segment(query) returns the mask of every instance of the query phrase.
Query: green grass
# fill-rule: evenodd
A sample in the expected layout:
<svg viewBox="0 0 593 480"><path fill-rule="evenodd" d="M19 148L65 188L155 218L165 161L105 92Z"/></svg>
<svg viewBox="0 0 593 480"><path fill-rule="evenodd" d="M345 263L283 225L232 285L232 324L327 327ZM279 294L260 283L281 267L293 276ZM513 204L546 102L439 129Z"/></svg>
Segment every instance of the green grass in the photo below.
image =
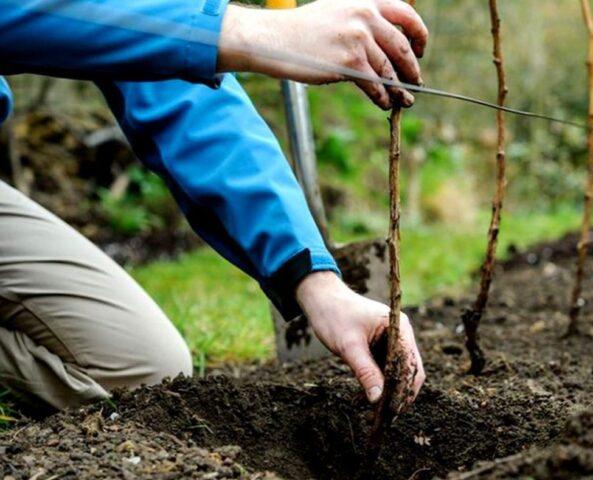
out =
<svg viewBox="0 0 593 480"><path fill-rule="evenodd" d="M210 249L204 248L185 255L173 262L158 262L144 267L132 269L131 273L165 311L185 337L192 351L197 369L203 368L205 360L217 362L228 361L244 361L269 357L273 352L273 329L268 317L268 305L256 282L225 261Z"/></svg>
<svg viewBox="0 0 593 480"><path fill-rule="evenodd" d="M175 262L160 262L131 270L132 274L155 299L185 336L192 350L197 368L203 368L206 363L233 362L268 358L273 355L273 330L269 315L268 303L255 282L223 260L212 250L205 248L183 256ZM478 269L483 257L488 215L482 214L477 225L461 229L444 225L427 226L404 229L402 239L402 273L405 304L417 304L434 295L459 293L472 286L470 274ZM499 251L503 254L511 243L523 247L542 240L555 238L577 227L581 217L576 210L566 208L550 213L526 213L507 215L503 220Z"/></svg>
<svg viewBox="0 0 593 480"><path fill-rule="evenodd" d="M9 390L4 389L0 391L0 430L5 429L13 425L16 420L16 416L13 410L11 401L6 401L10 394Z"/></svg>
<svg viewBox="0 0 593 480"><path fill-rule="evenodd" d="M403 230L401 247L402 257L402 280L405 304L418 304L430 297L441 294L456 294L473 287L471 273L476 272L482 263L486 246L486 235L489 219L489 215L481 214L477 226L459 229L449 226L438 226L417 227L408 231ZM503 259L511 243L520 248L542 241L556 238L571 230L578 228L581 218L579 213L572 209L560 209L551 214L537 213L522 213L503 217L497 255Z"/></svg>

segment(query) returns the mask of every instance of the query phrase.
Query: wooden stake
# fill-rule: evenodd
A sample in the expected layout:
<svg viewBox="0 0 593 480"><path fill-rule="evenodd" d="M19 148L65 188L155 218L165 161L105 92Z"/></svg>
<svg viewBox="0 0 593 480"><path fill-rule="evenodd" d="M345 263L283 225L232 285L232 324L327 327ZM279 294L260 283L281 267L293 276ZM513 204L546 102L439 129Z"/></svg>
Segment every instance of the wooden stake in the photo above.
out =
<svg viewBox="0 0 593 480"><path fill-rule="evenodd" d="M587 176L584 200L583 219L582 223L581 236L578 246L578 256L574 287L572 292L571 303L569 314L570 321L568 329L566 333L567 336L573 335L579 332L578 320L583 301L581 297L582 288L582 284L584 277L587 251L590 243L590 224L593 202L593 18L590 7L589 0L581 0L583 17L587 29L589 41L587 66L588 70L589 99L588 114L588 133L587 137L588 151Z"/></svg>
<svg viewBox="0 0 593 480"><path fill-rule="evenodd" d="M488 301L489 293L492 280L501 216L506 184L505 138L506 134L504 111L497 111L497 149L496 162L497 168L496 187L492 204L492 215L488 233L488 241L486 255L481 271L480 290L472 309L465 312L462 317L466 333L466 344L471 360L470 372L474 374L481 373L485 365L485 358L482 350L479 345L478 328ZM498 105L504 105L508 91L506 81L500 30L500 19L498 11L497 0L489 0L489 6L492 30L493 46L493 61L495 65L498 79Z"/></svg>

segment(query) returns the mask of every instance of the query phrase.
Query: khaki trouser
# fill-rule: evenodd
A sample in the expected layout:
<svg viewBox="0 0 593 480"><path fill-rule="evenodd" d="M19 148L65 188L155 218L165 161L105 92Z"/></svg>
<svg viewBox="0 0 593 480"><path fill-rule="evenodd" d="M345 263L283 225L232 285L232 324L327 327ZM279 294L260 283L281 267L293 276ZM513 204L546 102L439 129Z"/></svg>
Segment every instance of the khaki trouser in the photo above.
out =
<svg viewBox="0 0 593 480"><path fill-rule="evenodd" d="M31 394L57 408L61 408L108 396L108 391L116 387L157 383L165 377L182 373L191 376L192 364L189 350L179 333L159 308L128 274L80 234L37 204L4 183L0 181L0 383L18 392Z"/></svg>

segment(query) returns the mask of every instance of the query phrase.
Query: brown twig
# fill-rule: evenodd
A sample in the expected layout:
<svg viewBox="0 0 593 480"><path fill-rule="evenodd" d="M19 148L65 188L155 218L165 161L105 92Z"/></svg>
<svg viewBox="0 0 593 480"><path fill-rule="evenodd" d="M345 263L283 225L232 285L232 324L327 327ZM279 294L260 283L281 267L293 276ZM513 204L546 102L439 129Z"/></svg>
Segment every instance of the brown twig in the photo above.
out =
<svg viewBox="0 0 593 480"><path fill-rule="evenodd" d="M473 307L465 312L462 317L466 333L466 345L471 358L471 365L470 372L474 374L481 373L485 365L485 358L482 350L479 345L478 328L488 301L489 293L493 275L494 264L506 183L505 141L506 133L504 112L497 110L497 148L496 163L497 167L496 186L492 206L492 215L488 233L488 241L486 255L481 271L480 289ZM503 106L508 92L504 65L500 27L500 19L498 11L497 0L489 0L489 7L492 27L493 49L493 54L498 80L498 104Z"/></svg>
<svg viewBox="0 0 593 480"><path fill-rule="evenodd" d="M410 384L414 381L416 373L407 371L405 362L406 354L400 335L400 319L402 294L399 259L400 237L400 216L401 212L400 197L401 128L402 108L396 105L392 110L390 118L389 180L390 216L389 234L387 240L390 269L390 304L389 325L387 331L387 351L385 360L383 393L376 406L369 441L368 458L371 465L375 463L380 453L382 441L385 429L406 406L411 392L411 386L406 380L410 379ZM408 0L409 4L413 6L416 0Z"/></svg>
<svg viewBox="0 0 593 480"><path fill-rule="evenodd" d="M418 369L405 363L409 354L405 350L400 335L400 320L402 295L399 260L400 238L400 171L401 149L401 108L397 107L392 110L390 119L391 131L391 139L389 157L390 213L390 224L387 245L389 254L390 274L390 306L389 325L387 331L387 350L385 358L384 375L384 386L383 393L376 407L369 440L368 459L371 466L375 463L379 456L385 430L410 402L410 398L413 397L413 385Z"/></svg>
<svg viewBox="0 0 593 480"><path fill-rule="evenodd" d="M587 176L584 200L584 205L582 227L580 240L578 244L578 256L574 287L572 292L571 303L569 314L570 321L566 336L577 334L579 332L578 319L583 302L581 295L588 247L590 243L590 221L593 204L593 18L590 7L589 0L581 0L583 17L587 29L589 41L587 66L588 70L589 99L588 114L588 134L587 138L588 150Z"/></svg>
<svg viewBox="0 0 593 480"><path fill-rule="evenodd" d="M392 408L392 400L398 401L398 385L403 374L402 359L399 350L401 344L399 336L399 331L401 304L401 288L400 283L399 258L400 189L399 179L401 150L401 108L397 107L392 110L390 119L391 137L389 156L390 223L387 241L390 267L390 310L386 361L384 371L385 380L383 393L376 407L369 444L369 455L373 462L379 455L385 427L391 423L399 405L395 405L396 409Z"/></svg>

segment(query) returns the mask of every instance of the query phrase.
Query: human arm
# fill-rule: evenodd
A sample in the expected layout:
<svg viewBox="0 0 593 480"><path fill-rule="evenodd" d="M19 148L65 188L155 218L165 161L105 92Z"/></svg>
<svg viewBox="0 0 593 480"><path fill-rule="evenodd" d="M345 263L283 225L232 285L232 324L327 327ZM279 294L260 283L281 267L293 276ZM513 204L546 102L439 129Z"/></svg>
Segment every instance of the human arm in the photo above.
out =
<svg viewBox="0 0 593 480"><path fill-rule="evenodd" d="M382 374L370 356L369 345L381 335L388 321L388 307L355 294L338 277L339 270L323 242L300 189L274 137L232 75L227 75L218 90L177 81L145 83L123 83L101 82L100 86L137 155L144 164L163 177L194 229L223 256L256 279L287 320L305 313L318 337L336 354L341 356L351 367L372 400L375 393L369 390L374 386L382 387ZM409 322L402 316L402 327L419 368L415 386L419 390L424 374Z"/></svg>
<svg viewBox="0 0 593 480"><path fill-rule="evenodd" d="M344 74L308 68L293 62L274 60L262 53L273 51L280 54L294 54L318 63L353 69L367 75L417 83L421 83L420 70L416 57L424 53L428 32L419 15L406 3L399 0L319 0L290 11L271 11L226 5L227 0L141 0L123 3L118 0L3 0L0 4L0 74L33 73L82 79L143 81L174 78L216 85L216 72L249 71L311 83L326 83L344 80ZM406 107L414 102L409 92L366 80L356 80L357 85L379 106L389 109L393 95Z"/></svg>
<svg viewBox="0 0 593 480"><path fill-rule="evenodd" d="M293 295L296 284L310 272L320 270L338 270L332 257L326 248L311 215L301 190L274 136L257 112L233 75L226 75L218 90L179 81L141 83L127 82L98 82L129 141L140 160L164 179L194 229L222 255L258 281L266 293L288 320L302 313Z"/></svg>

